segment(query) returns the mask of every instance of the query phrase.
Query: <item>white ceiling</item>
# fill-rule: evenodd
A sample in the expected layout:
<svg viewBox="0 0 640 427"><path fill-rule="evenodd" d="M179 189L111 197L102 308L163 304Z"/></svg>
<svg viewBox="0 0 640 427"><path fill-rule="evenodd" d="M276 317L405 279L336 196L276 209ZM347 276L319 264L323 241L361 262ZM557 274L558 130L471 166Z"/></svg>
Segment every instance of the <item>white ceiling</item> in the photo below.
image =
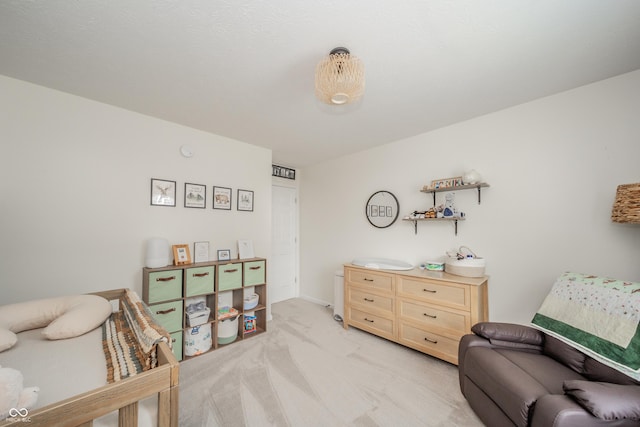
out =
<svg viewBox="0 0 640 427"><path fill-rule="evenodd" d="M301 167L414 135L640 68L640 1L636 0L279 0L264 1L254 0L1 0L0 5L0 74L23 80L272 149L274 162L289 166ZM345 46L365 63L367 84L364 98L356 105L333 107L321 104L314 97L314 73L317 62L335 46Z"/></svg>

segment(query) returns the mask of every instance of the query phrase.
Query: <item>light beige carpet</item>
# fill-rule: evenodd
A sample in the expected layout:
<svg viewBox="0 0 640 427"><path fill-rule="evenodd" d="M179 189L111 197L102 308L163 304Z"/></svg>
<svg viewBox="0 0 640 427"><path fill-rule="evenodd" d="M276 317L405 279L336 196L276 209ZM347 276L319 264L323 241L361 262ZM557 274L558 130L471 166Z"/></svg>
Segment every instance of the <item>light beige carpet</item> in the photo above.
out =
<svg viewBox="0 0 640 427"><path fill-rule="evenodd" d="M272 305L273 320L268 324L268 332L181 363L179 426L395 426L483 426L459 392L457 367L354 328L345 331L340 323L334 320L332 309L296 298Z"/></svg>

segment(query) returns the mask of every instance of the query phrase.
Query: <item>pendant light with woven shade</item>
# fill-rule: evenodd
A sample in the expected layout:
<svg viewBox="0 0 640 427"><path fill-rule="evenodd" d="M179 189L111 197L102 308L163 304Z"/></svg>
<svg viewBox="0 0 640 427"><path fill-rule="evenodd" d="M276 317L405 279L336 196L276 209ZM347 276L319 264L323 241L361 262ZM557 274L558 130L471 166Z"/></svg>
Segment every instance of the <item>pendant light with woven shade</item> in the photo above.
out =
<svg viewBox="0 0 640 427"><path fill-rule="evenodd" d="M315 92L318 99L327 104L334 105L341 105L351 103L359 99L364 93L365 84L364 65L360 59L352 55L348 49L343 47L338 47L330 51L329 55L319 62L316 68L315 83Z"/></svg>

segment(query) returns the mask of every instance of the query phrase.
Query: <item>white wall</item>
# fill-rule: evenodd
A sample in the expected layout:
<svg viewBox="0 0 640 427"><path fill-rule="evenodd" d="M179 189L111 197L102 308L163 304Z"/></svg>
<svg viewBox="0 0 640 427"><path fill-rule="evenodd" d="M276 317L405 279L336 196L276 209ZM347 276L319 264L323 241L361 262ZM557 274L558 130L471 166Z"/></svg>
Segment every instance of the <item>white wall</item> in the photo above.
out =
<svg viewBox="0 0 640 427"><path fill-rule="evenodd" d="M269 257L271 236L271 151L254 146L12 79L0 76L0 222L0 302L9 303L33 298L125 287L141 292L145 242L150 237L165 237L173 244L189 244L193 251L193 241L210 241L210 259L217 259L217 249L231 249L232 258L237 256L237 239L253 239L256 256ZM177 180L177 207L150 206L150 178ZM184 208L184 182L207 185L207 209ZM213 210L211 206L212 185L233 188L233 207L231 211ZM254 212L236 211L237 188L254 191ZM179 147L188 143L196 154L188 159L180 156Z"/></svg>
<svg viewBox="0 0 640 427"><path fill-rule="evenodd" d="M445 251L465 245L487 259L487 273L490 277L490 319L502 321L529 322L557 275L568 270L640 281L640 226L613 224L609 218L617 184L640 182L640 119L640 70L628 74L539 100L305 169L301 194L301 295L318 301L333 302L333 272L344 263L361 256L386 257L405 260L415 264L444 255ZM455 192L456 206L467 214L467 220L460 223L457 238L450 223L420 223L415 236L412 223L399 220L388 229L377 229L368 224L364 214L365 203L373 192L384 189L393 192L399 200L401 216L431 207L432 197L418 191L433 179L456 176L471 168L480 172L491 187L482 191L482 205L477 204L477 193L473 190ZM444 194L439 192L439 204Z"/></svg>

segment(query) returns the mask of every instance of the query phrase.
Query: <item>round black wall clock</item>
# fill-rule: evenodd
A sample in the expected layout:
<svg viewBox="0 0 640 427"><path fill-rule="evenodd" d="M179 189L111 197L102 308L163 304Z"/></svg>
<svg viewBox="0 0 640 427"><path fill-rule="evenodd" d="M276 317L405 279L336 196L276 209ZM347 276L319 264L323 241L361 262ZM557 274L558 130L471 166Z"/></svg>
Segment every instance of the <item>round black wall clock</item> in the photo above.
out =
<svg viewBox="0 0 640 427"><path fill-rule="evenodd" d="M365 213L368 220L374 227L381 228L385 228L390 226L397 220L399 213L399 204L397 198L391 193L387 191L379 191L371 195L367 202L365 209Z"/></svg>

